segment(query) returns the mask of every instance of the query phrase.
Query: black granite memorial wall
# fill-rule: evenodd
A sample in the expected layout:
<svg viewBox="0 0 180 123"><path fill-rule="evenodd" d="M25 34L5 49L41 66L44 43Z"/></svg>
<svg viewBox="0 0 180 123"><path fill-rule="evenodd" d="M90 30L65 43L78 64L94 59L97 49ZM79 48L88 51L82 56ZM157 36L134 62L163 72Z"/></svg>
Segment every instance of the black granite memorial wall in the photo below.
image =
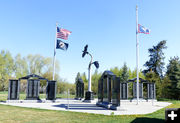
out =
<svg viewBox="0 0 180 123"><path fill-rule="evenodd" d="M137 98L137 89L136 91L137 85L136 84L138 83L134 82L133 83L133 98ZM139 83L139 98L143 98L143 83Z"/></svg>
<svg viewBox="0 0 180 123"><path fill-rule="evenodd" d="M79 78L76 83L76 99L80 99L84 98L84 84L82 79L80 78Z"/></svg>
<svg viewBox="0 0 180 123"><path fill-rule="evenodd" d="M19 98L19 81L14 79L10 79L9 82L8 95L8 100L18 100Z"/></svg>
<svg viewBox="0 0 180 123"><path fill-rule="evenodd" d="M46 92L46 100L55 100L56 98L56 90L57 86L56 81L47 81Z"/></svg>
<svg viewBox="0 0 180 123"><path fill-rule="evenodd" d="M115 77L113 78L112 87L112 106L120 106L120 78L119 77Z"/></svg>
<svg viewBox="0 0 180 123"><path fill-rule="evenodd" d="M120 105L120 78L115 76L111 71L105 71L102 75L98 83L98 101L96 105L115 110L117 110Z"/></svg>
<svg viewBox="0 0 180 123"><path fill-rule="evenodd" d="M27 86L26 95L27 93L26 98L26 100L39 100L39 91L40 81L37 79L28 79Z"/></svg>

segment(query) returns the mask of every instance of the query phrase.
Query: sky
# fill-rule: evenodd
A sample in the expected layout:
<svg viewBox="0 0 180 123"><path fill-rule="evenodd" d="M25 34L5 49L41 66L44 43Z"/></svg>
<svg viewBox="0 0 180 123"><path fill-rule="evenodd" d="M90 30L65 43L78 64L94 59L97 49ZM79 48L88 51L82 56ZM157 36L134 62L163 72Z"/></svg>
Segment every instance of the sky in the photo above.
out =
<svg viewBox="0 0 180 123"><path fill-rule="evenodd" d="M102 72L113 67L122 67L125 62L132 71L136 66L136 13L135 9L138 4L138 20L141 25L151 30L150 34L139 34L139 69L145 69L144 64L149 58L148 49L162 40L167 40L167 49L164 50L166 67L170 58L171 57L180 56L180 14L180 0L65 0L18 0L8 1L0 0L0 50L9 50L14 58L19 53L23 56L39 54L45 57L53 57L55 36L56 32L56 22L58 22L58 26L72 31L72 33L67 41L63 41L69 44L69 47L67 51L57 49L56 54L56 58L59 62L60 66L60 72L58 73L60 77L66 79L68 82L73 83L78 72L83 73L83 72L88 73L88 66L90 59L89 55L82 58L82 51L85 45L88 44L88 51L92 54L95 61L99 61L100 67L97 72ZM96 68L92 65L92 72L94 72Z"/></svg>

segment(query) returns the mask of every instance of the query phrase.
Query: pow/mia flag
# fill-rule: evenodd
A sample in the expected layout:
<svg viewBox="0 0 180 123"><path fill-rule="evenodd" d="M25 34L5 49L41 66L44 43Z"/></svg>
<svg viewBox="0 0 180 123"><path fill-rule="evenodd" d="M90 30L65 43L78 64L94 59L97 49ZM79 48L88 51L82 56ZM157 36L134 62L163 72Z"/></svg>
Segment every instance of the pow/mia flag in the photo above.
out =
<svg viewBox="0 0 180 123"><path fill-rule="evenodd" d="M67 50L68 48L68 44L63 42L64 41L58 40L57 41L56 49L58 49Z"/></svg>

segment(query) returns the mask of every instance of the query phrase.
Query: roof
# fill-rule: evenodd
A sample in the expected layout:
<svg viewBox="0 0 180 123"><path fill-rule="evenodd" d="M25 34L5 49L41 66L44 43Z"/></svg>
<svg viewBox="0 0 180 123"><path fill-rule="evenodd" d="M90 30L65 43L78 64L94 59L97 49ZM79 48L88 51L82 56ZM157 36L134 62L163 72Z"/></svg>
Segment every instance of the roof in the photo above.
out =
<svg viewBox="0 0 180 123"><path fill-rule="evenodd" d="M19 80L22 79L27 79L31 78L31 77L40 79L41 80L47 80L48 82L48 79L47 79L35 74L32 74L28 75L24 77L19 78Z"/></svg>
<svg viewBox="0 0 180 123"><path fill-rule="evenodd" d="M107 70L103 72L102 77L105 76L114 76L116 75L112 72Z"/></svg>
<svg viewBox="0 0 180 123"><path fill-rule="evenodd" d="M77 82L78 83L83 83L83 81L80 77Z"/></svg>
<svg viewBox="0 0 180 123"><path fill-rule="evenodd" d="M137 80L137 78L133 78L133 79L128 80L128 82L133 82ZM148 81L141 78L138 79L142 82L146 82Z"/></svg>

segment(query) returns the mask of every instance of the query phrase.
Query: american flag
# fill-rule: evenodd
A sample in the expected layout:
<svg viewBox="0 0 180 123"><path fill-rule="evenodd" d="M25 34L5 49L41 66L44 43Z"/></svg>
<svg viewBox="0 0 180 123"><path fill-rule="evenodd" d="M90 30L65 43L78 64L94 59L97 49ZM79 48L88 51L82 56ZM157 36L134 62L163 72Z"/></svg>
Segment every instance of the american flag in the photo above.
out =
<svg viewBox="0 0 180 123"><path fill-rule="evenodd" d="M71 31L69 31L66 29L59 29L59 27L57 27L57 38L61 38L62 39L67 40L69 35L71 34Z"/></svg>

